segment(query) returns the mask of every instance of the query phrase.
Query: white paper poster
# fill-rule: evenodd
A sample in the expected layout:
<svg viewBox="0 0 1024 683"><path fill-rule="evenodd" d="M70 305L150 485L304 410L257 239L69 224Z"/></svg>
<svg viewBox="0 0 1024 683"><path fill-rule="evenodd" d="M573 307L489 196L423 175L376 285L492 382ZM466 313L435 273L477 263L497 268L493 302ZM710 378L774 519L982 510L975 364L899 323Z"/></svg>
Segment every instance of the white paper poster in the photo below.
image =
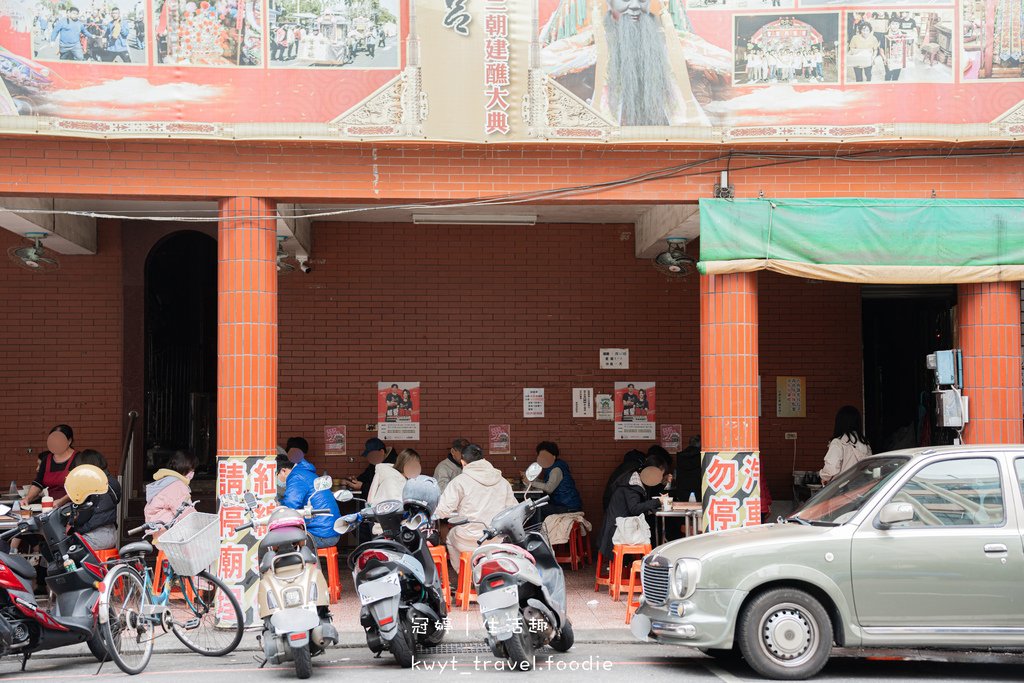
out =
<svg viewBox="0 0 1024 683"><path fill-rule="evenodd" d="M602 348L600 351L600 369L629 369L629 349L607 348Z"/></svg>
<svg viewBox="0 0 1024 683"><path fill-rule="evenodd" d="M523 393L523 418L544 418L544 388L524 388Z"/></svg>
<svg viewBox="0 0 1024 683"><path fill-rule="evenodd" d="M611 421L614 419L614 400L612 394L600 394L595 397L596 405L596 420Z"/></svg>
<svg viewBox="0 0 1024 683"><path fill-rule="evenodd" d="M594 399L593 388L573 388L573 418L592 418L594 415Z"/></svg>

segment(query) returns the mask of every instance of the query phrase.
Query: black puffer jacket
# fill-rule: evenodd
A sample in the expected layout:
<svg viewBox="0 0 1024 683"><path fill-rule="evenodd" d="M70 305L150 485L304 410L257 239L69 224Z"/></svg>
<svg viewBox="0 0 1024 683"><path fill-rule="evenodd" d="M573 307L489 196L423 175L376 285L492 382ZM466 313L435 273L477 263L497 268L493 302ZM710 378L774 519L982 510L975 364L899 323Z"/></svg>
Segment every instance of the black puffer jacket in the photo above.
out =
<svg viewBox="0 0 1024 683"><path fill-rule="evenodd" d="M74 523L74 530L80 533L87 533L105 526L117 526L117 516L116 512L117 504L121 500L122 490L120 485L115 478L108 476L109 489L106 494L102 494L95 496L93 507L79 511Z"/></svg>
<svg viewBox="0 0 1024 683"><path fill-rule="evenodd" d="M651 498L649 492L640 481L640 476L638 472L631 472L620 478L614 490L608 507L605 511L605 515L600 540L600 551L603 558L611 559L613 552L613 538L616 528L616 518L636 516L654 511L660 506L659 500Z"/></svg>

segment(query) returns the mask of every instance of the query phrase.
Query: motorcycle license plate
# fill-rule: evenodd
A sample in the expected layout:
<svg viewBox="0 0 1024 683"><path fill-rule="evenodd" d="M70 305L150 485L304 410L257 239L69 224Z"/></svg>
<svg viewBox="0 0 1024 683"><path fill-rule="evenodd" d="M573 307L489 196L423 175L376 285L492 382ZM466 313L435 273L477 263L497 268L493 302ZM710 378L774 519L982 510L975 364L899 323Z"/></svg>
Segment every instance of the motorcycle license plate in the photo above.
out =
<svg viewBox="0 0 1024 683"><path fill-rule="evenodd" d="M501 589L484 593L478 595L478 602L481 612L485 613L514 606L518 607L519 603L518 589L515 585L505 587Z"/></svg>
<svg viewBox="0 0 1024 683"><path fill-rule="evenodd" d="M365 583L359 585L358 589L361 605L367 605L400 594L401 589L400 584L400 580L397 574L391 574L381 579Z"/></svg>

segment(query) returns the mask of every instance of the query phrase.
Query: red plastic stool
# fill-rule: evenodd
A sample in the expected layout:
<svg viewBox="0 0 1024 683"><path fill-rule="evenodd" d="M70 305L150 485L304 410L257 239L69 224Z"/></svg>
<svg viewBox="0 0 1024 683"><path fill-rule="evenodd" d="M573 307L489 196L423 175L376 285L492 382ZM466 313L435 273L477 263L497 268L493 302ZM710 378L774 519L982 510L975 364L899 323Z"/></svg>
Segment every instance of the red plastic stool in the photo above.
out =
<svg viewBox="0 0 1024 683"><path fill-rule="evenodd" d="M597 558L596 570L594 591L597 592L604 586L610 586L610 581L612 571L610 567L608 575L602 575L602 569L605 561L601 553L598 551Z"/></svg>
<svg viewBox="0 0 1024 683"><path fill-rule="evenodd" d="M447 548L443 545L430 547L430 552L441 580L442 587L447 609L451 612L451 603L450 580L448 558Z"/></svg>
<svg viewBox="0 0 1024 683"><path fill-rule="evenodd" d="M639 597L642 593L642 588L640 580L640 576L642 565L642 560L634 560L631 567L627 593L626 614L625 623L630 625L632 616L639 607ZM634 592L636 593L637 598L634 602Z"/></svg>
<svg viewBox="0 0 1024 683"><path fill-rule="evenodd" d="M569 563L572 570L578 569L581 560L579 551L580 539L580 525L577 521L572 523L569 539L564 546L568 554L560 554L556 550L556 562L560 564Z"/></svg>
<svg viewBox="0 0 1024 683"><path fill-rule="evenodd" d="M461 610L468 610L470 602L477 602L477 594L473 587L472 581L471 552L461 552L459 559L458 579L459 583L456 594L456 601Z"/></svg>
<svg viewBox="0 0 1024 683"><path fill-rule="evenodd" d="M621 593L627 589L623 583L623 565L627 556L636 555L645 556L653 550L651 544L624 544L614 546L614 554L610 571L610 582L609 589L613 600L618 601Z"/></svg>
<svg viewBox="0 0 1024 683"><path fill-rule="evenodd" d="M159 550L157 555L155 569L154 567L153 578L152 591L154 595L160 594L163 590L164 572L163 568L164 564L169 563L163 550ZM168 597L182 599L181 591L176 587L172 587ZM189 599L194 601L195 597L189 584L185 584L189 593Z"/></svg>
<svg viewBox="0 0 1024 683"><path fill-rule="evenodd" d="M337 549L335 545L327 548L318 548L317 551L318 558L325 560L327 567L327 579L329 588L330 600L332 603L340 600L342 589L339 571Z"/></svg>
<svg viewBox="0 0 1024 683"><path fill-rule="evenodd" d="M119 559L119 552L115 547L114 549L96 550L93 551L95 556L101 563L105 563Z"/></svg>

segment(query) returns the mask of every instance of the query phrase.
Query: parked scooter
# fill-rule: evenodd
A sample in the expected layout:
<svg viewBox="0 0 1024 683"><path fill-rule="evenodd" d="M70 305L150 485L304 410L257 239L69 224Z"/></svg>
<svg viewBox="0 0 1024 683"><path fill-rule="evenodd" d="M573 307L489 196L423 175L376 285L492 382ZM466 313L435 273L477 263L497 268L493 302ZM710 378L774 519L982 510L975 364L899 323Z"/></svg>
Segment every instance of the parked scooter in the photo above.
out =
<svg viewBox="0 0 1024 683"><path fill-rule="evenodd" d="M265 520L254 518L258 500L250 491L241 498L222 496L224 504L244 506L250 522L236 527L236 531L266 524L269 530L259 543L258 552L260 578L258 592L259 615L263 622L263 630L259 637L267 664L280 664L290 660L294 662L297 678L304 679L312 676L312 657L322 654L327 647L338 643L338 633L332 622L329 610L329 591L319 564L315 543L306 530L305 520L315 516L333 514L330 510L307 507L300 510L279 507ZM314 480L314 491L329 490L333 484L329 475Z"/></svg>
<svg viewBox="0 0 1024 683"><path fill-rule="evenodd" d="M494 656L506 658L517 670L528 670L534 667L535 650L548 644L558 652L567 652L574 643L573 628L566 612L566 592L564 574L546 537L540 531L526 531L525 526L535 511L548 503L548 495L504 509L494 517L480 541L481 545L473 554L471 564L481 614L488 634L486 641ZM535 462L526 471L527 478L531 483L541 474L541 466ZM490 539L505 538L503 543L486 544ZM458 525L461 520L449 520Z"/></svg>
<svg viewBox="0 0 1024 683"><path fill-rule="evenodd" d="M31 582L36 578L36 569L20 556L0 552L0 656L17 655L22 656L22 671L32 653L85 642L94 656L101 662L108 658L97 626L98 588L106 570L85 541L76 533L66 532L77 513L92 506L90 496L105 494L108 489L107 475L92 465L83 465L69 472L65 486L72 501L54 510L23 519L16 527L0 534L0 540L8 540L21 535L42 535L40 552L47 565L46 583L52 593L49 609L41 609L35 597ZM7 514L11 509L1 505L0 514Z"/></svg>
<svg viewBox="0 0 1024 683"><path fill-rule="evenodd" d="M383 501L361 512L341 517L335 524L335 530L342 535L364 523L378 523L382 530L379 536L359 546L350 557L349 562L361 604L360 621L365 630L368 648L378 656L388 649L403 668L411 668L417 642L427 646L437 645L444 638L447 612L442 586L427 541L436 541L436 533L431 518L440 496L440 491L434 478L421 475L406 482L402 501L393 500ZM335 497L340 500L351 500L351 494L340 492Z"/></svg>

